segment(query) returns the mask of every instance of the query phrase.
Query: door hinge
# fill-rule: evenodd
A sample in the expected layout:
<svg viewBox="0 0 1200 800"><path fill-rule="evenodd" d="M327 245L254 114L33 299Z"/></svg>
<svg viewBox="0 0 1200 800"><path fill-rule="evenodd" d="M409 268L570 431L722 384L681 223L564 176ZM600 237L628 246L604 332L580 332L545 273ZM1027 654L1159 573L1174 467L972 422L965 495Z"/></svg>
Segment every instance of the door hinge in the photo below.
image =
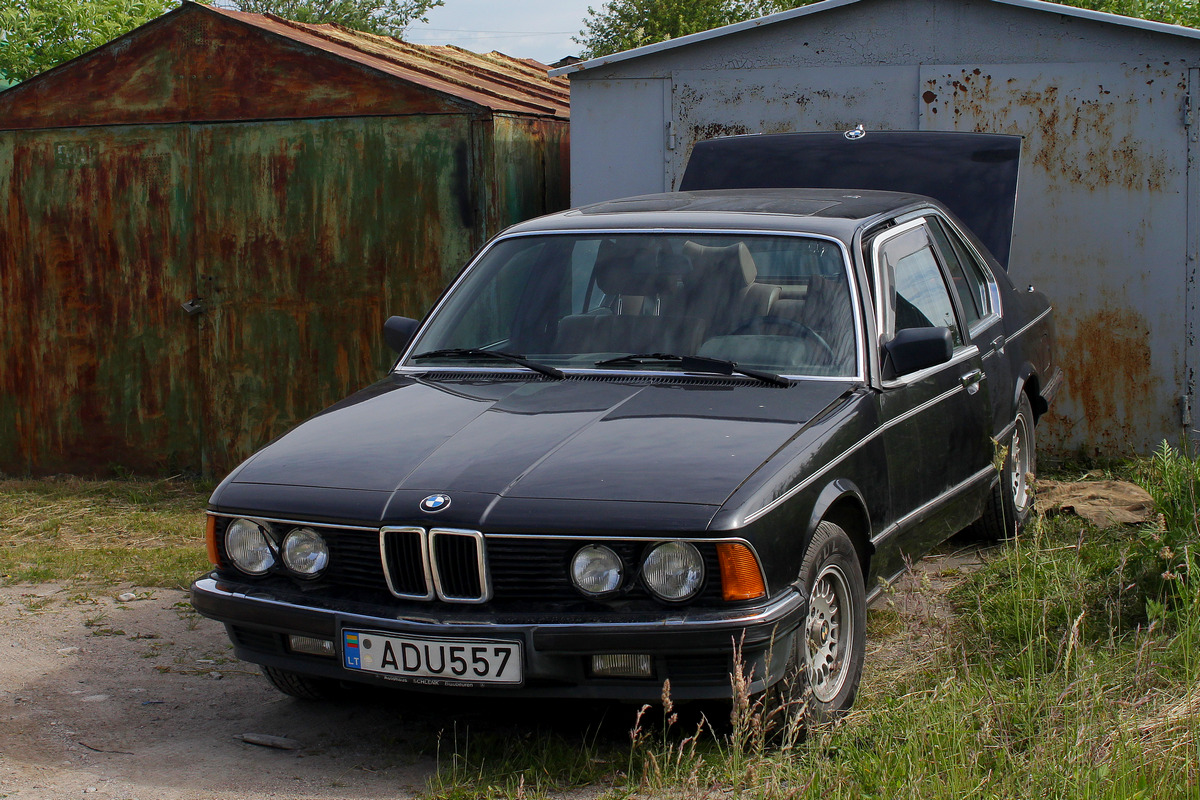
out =
<svg viewBox="0 0 1200 800"><path fill-rule="evenodd" d="M1186 429L1191 427L1193 423L1191 405L1191 400L1189 394L1185 394L1181 396L1182 426Z"/></svg>
<svg viewBox="0 0 1200 800"><path fill-rule="evenodd" d="M676 147L676 138L675 123L673 120L668 122L666 127L667 139L667 150L674 150Z"/></svg>
<svg viewBox="0 0 1200 800"><path fill-rule="evenodd" d="M1183 100L1184 104L1183 122L1184 128L1191 128L1193 121L1193 109L1190 94L1184 96Z"/></svg>

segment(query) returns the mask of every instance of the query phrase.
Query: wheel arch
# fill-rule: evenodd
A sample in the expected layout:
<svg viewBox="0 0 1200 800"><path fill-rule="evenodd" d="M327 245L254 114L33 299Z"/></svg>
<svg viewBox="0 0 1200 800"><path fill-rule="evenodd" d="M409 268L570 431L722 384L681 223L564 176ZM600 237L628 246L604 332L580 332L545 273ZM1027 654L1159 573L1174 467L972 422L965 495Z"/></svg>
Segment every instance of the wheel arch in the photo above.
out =
<svg viewBox="0 0 1200 800"><path fill-rule="evenodd" d="M1026 363L1022 368L1014 385L1015 389L1012 399L1014 418L1022 393L1028 397L1034 415L1033 424L1037 424L1041 416L1048 411L1049 403L1041 396L1041 380L1038 374L1031 364Z"/></svg>
<svg viewBox="0 0 1200 800"><path fill-rule="evenodd" d="M827 520L841 527L853 543L858 556L863 578L866 583L875 548L871 541L871 525L866 503L861 490L851 481L844 479L836 479L825 486L819 494L814 504L805 533L804 542L810 542L820 522Z"/></svg>

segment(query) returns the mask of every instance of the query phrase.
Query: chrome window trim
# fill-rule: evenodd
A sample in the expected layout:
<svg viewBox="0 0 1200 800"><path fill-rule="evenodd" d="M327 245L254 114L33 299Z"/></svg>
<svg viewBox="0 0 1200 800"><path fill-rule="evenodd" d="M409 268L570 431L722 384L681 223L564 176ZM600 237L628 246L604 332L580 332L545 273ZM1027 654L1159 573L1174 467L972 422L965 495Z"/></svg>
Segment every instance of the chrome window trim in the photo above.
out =
<svg viewBox="0 0 1200 800"><path fill-rule="evenodd" d="M828 376L810 376L838 380L852 380L865 381L865 362L863 356L865 331L860 300L861 296L850 251L842 240L828 234L808 233L792 230L762 229L728 229L669 227L642 228L604 228L562 229L547 231L527 231L498 235L485 246L467 265L441 295L438 301L427 314L394 367L393 372L429 371L428 367L415 367L406 363L414 353L416 344L424 330L478 263L493 249L502 242L513 239L552 236L592 236L641 234L747 236L780 236L821 240L835 244L841 251L844 273L848 281L855 328L857 372L853 375L832 378ZM811 379L806 375L783 375L792 379ZM615 374L610 370L600 370L600 374ZM572 367L564 367L563 372L574 371ZM688 374L678 372L668 374Z"/></svg>
<svg viewBox="0 0 1200 800"><path fill-rule="evenodd" d="M406 599L427 601L433 599L435 595L431 575L427 536L424 528L413 526L385 526L374 530L378 530L379 538L379 551L383 573L389 591L395 598ZM424 595L398 592L395 588L389 565L386 541L388 533L398 533L417 534L420 552L422 572L426 587L426 592Z"/></svg>
<svg viewBox="0 0 1200 800"><path fill-rule="evenodd" d="M972 340L984 332L984 331L1002 321L1002 317L996 313L991 313L978 320L969 327L969 336Z"/></svg>
<svg viewBox="0 0 1200 800"><path fill-rule="evenodd" d="M254 521L288 525L307 526L317 528L327 528L375 532L379 530L379 526L359 526L309 521L303 521L291 519L275 518L206 510L206 516L233 519L244 518Z"/></svg>
<svg viewBox="0 0 1200 800"><path fill-rule="evenodd" d="M915 372L906 374L896 379L883 381L882 385L885 390L901 388L920 382L943 370L970 360L979 355L979 348L974 345L960 346L955 351L949 361Z"/></svg>
<svg viewBox="0 0 1200 800"><path fill-rule="evenodd" d="M966 479L918 507L894 522L870 540L871 544L876 545L898 532L911 520L941 504L953 496L965 490L985 477L990 473L995 474L995 468L990 465L978 471Z"/></svg>
<svg viewBox="0 0 1200 800"><path fill-rule="evenodd" d="M988 288L989 302L991 306L990 315L984 315L981 320L993 315L1002 318L1003 314L1002 298L997 280L987 261L973 244L970 238L964 234L961 228L937 209L933 212L946 226L956 234L961 244L969 250L977 265L983 272Z"/></svg>
<svg viewBox="0 0 1200 800"><path fill-rule="evenodd" d="M430 571L427 575L432 577L433 586L439 599L444 602L462 604L480 604L488 602L492 596L484 536L480 531L448 528L433 528L429 530L426 538L428 542L427 559ZM479 587L480 593L478 597L461 597L448 595L443 588L435 551L435 539L440 536L456 536L474 539L476 543L476 563L479 574Z"/></svg>
<svg viewBox="0 0 1200 800"><path fill-rule="evenodd" d="M767 504L745 517L744 524L750 524L813 484L845 459L893 427L939 404L965 389L962 385L958 384L949 390L881 424L874 430L830 460L825 465Z"/></svg>
<svg viewBox="0 0 1200 800"><path fill-rule="evenodd" d="M887 280L881 268L881 251L884 245L893 240L918 229L924 230L927 241L932 246L931 238L926 228L924 216L922 215L887 230L878 235L871 243L871 269L875 277L876 293L874 300L874 310L877 329L881 338L889 333L887 313L884 303L885 287L892 287L892 281Z"/></svg>

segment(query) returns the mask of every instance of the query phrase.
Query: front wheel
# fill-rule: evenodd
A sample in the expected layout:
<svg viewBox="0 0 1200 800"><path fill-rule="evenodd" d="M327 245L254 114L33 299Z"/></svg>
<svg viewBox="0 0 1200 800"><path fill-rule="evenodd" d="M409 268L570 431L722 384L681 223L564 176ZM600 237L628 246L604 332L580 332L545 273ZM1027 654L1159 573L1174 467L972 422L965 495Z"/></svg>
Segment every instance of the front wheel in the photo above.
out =
<svg viewBox="0 0 1200 800"><path fill-rule="evenodd" d="M292 697L305 700L322 700L329 699L337 694L338 686L336 681L329 679L315 677L277 668L266 666L259 666L263 675L271 685L281 692Z"/></svg>
<svg viewBox="0 0 1200 800"><path fill-rule="evenodd" d="M794 636L789 661L782 685L774 691L784 705L786 719L799 717L801 722L823 722L834 718L849 709L853 703L860 681L865 649L866 607L864 579L857 552L844 530L832 522L822 521L818 526L803 558L799 580L808 597L806 617Z"/></svg>

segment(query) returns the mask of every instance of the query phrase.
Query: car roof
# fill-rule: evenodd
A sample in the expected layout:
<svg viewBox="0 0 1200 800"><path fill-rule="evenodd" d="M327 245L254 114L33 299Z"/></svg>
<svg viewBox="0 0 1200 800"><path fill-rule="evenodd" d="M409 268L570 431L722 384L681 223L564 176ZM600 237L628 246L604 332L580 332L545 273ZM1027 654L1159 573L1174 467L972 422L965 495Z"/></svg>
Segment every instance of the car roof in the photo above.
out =
<svg viewBox="0 0 1200 800"><path fill-rule="evenodd" d="M584 206L530 220L509 228L506 233L556 232L572 230L645 230L670 229L780 231L826 235L849 243L858 229L916 207L941 206L934 199L919 195L881 191L826 189L789 189L712 190L663 193L617 199Z"/></svg>

